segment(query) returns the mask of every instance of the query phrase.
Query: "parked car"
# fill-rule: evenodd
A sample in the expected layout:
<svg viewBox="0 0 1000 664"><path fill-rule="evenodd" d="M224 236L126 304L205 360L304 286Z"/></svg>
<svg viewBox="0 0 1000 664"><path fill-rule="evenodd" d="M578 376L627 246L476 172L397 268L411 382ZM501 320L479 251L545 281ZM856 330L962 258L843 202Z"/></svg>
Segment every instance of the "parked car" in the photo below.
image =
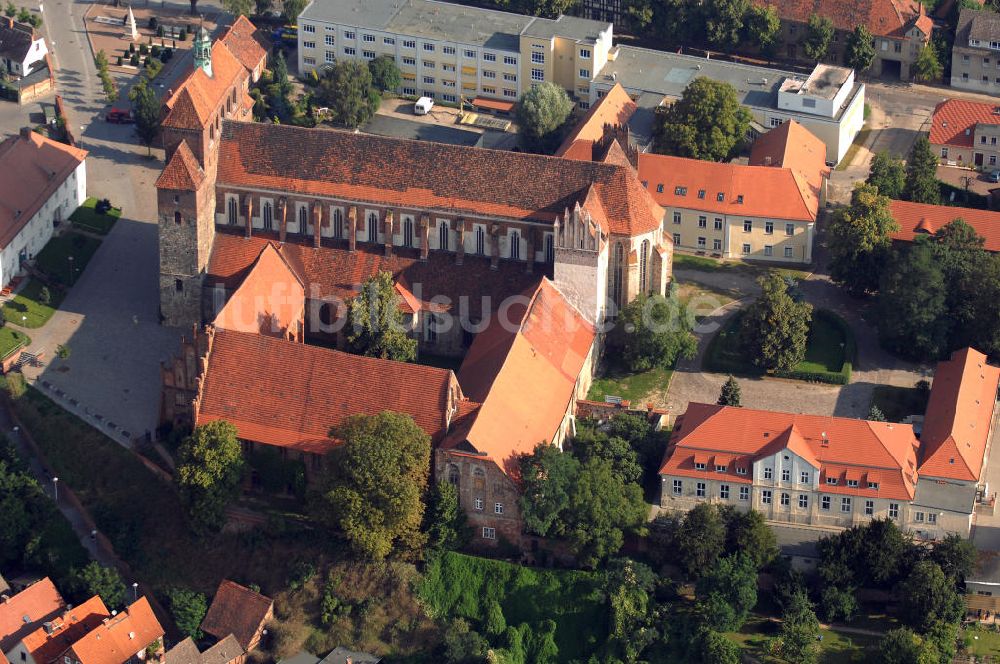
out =
<svg viewBox="0 0 1000 664"><path fill-rule="evenodd" d="M105 120L110 123L119 124L130 124L134 122L132 111L127 109L111 109L106 113Z"/></svg>
<svg viewBox="0 0 1000 664"><path fill-rule="evenodd" d="M987 174L987 178L989 182L1000 183L1000 169L995 169Z"/></svg>
<svg viewBox="0 0 1000 664"><path fill-rule="evenodd" d="M414 103L414 115L425 115L430 112L434 105L433 99L426 97L421 97Z"/></svg>

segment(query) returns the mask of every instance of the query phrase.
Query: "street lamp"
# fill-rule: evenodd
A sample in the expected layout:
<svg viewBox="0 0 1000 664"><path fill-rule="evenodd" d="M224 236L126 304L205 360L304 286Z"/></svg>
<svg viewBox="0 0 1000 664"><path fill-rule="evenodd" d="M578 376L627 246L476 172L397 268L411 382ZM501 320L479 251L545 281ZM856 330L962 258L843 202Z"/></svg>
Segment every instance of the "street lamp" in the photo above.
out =
<svg viewBox="0 0 1000 664"><path fill-rule="evenodd" d="M54 498L55 502L58 502L58 483L59 479L58 477L54 477L52 478L54 489Z"/></svg>
<svg viewBox="0 0 1000 664"><path fill-rule="evenodd" d="M71 287L74 283L74 275L73 264L74 258L73 254L68 256L69 268L69 283Z"/></svg>
<svg viewBox="0 0 1000 664"><path fill-rule="evenodd" d="M138 583L134 581L132 585L133 589L133 601L137 601L137 591Z"/></svg>

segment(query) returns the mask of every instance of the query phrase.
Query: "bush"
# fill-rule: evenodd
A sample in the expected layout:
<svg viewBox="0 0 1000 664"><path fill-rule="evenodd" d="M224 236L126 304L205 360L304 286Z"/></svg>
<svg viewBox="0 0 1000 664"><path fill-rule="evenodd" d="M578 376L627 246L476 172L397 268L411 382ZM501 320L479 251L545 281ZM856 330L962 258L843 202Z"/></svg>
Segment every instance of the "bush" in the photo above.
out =
<svg viewBox="0 0 1000 664"><path fill-rule="evenodd" d="M154 58L158 58L161 53L161 47L158 45L153 45L150 49L150 53Z"/></svg>
<svg viewBox="0 0 1000 664"><path fill-rule="evenodd" d="M158 20L156 16L151 16L148 21L147 26L150 30L162 32L162 28L159 24Z"/></svg>
<svg viewBox="0 0 1000 664"><path fill-rule="evenodd" d="M164 37L164 30L162 26L157 26L156 31L156 36L161 38Z"/></svg>
<svg viewBox="0 0 1000 664"><path fill-rule="evenodd" d="M116 59L116 65L118 66L122 66L123 64L123 58L122 56L118 56Z"/></svg>
<svg viewBox="0 0 1000 664"><path fill-rule="evenodd" d="M180 31L179 35L179 39L183 42L187 40L188 34L187 29L183 27Z"/></svg>
<svg viewBox="0 0 1000 664"><path fill-rule="evenodd" d="M139 51L140 55L147 55L149 52L149 47L145 44L140 44Z"/></svg>
<svg viewBox="0 0 1000 664"><path fill-rule="evenodd" d="M134 67L138 67L140 64L140 59L138 54L134 53L133 54L130 59L130 65Z"/></svg>

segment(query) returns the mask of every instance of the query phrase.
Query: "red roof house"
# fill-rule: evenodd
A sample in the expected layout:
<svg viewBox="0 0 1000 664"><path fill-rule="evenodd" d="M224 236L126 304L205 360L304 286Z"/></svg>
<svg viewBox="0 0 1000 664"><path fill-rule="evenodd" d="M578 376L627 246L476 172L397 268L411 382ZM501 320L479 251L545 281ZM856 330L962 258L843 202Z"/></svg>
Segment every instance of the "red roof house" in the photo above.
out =
<svg viewBox="0 0 1000 664"><path fill-rule="evenodd" d="M204 632L221 640L232 634L243 649L248 652L257 645L267 622L272 619L274 602L269 598L248 588L229 580L224 580L220 585L202 623L201 628Z"/></svg>
<svg viewBox="0 0 1000 664"><path fill-rule="evenodd" d="M918 203L893 199L890 203L890 210L900 229L892 234L892 240L910 242L922 235L933 235L956 219L961 219L975 230L984 240L984 249L993 252L1000 252L1000 212L977 209Z"/></svg>
<svg viewBox="0 0 1000 664"><path fill-rule="evenodd" d="M46 622L60 615L65 610L65 603L62 597L50 579L46 577L12 596L4 595L0 600L0 652L7 652L17 643L40 627Z"/></svg>

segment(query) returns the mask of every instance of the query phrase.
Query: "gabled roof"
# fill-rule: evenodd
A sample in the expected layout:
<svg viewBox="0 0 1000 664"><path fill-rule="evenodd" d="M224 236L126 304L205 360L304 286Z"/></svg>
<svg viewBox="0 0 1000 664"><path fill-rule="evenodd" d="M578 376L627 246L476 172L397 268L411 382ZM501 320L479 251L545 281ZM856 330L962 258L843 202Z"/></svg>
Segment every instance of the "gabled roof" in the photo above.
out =
<svg viewBox="0 0 1000 664"><path fill-rule="evenodd" d="M200 129L206 126L213 113L224 101L226 96L238 80L247 70L222 41L215 41L212 46L211 57L211 77L201 68L192 66L180 86L165 103L168 112L162 123L163 126L185 129Z"/></svg>
<svg viewBox="0 0 1000 664"><path fill-rule="evenodd" d="M961 99L948 99L939 103L932 114L929 140L932 145L945 145L959 147L973 147L976 124L996 125L1000 123L1000 104L970 101Z"/></svg>
<svg viewBox="0 0 1000 664"><path fill-rule="evenodd" d="M5 248L84 160L88 153L84 150L63 144L33 131L23 131L0 142L0 222L0 248Z"/></svg>
<svg viewBox="0 0 1000 664"><path fill-rule="evenodd" d="M932 23L917 0L754 0L754 4L761 6L769 5L776 9L780 18L806 24L813 13L829 18L837 30L849 32L859 25L865 25L873 35L902 38L908 26L915 23L925 34L930 35Z"/></svg>
<svg viewBox="0 0 1000 664"><path fill-rule="evenodd" d="M46 577L4 601L0 601L0 651L9 651L11 647L39 627L45 622L59 615L65 609L65 602L50 579Z"/></svg>
<svg viewBox="0 0 1000 664"><path fill-rule="evenodd" d="M428 208L450 214L476 214L551 223L560 214L580 201L592 184L602 199L613 234L638 235L659 228L662 212L637 182L633 171L623 166L536 155L358 134L338 130L301 128L288 125L224 121L219 159L218 184L249 187L316 196L331 196L389 206Z"/></svg>
<svg viewBox="0 0 1000 664"><path fill-rule="evenodd" d="M477 409L470 405L471 422L463 442L449 435L447 446L456 447L464 442L493 459L501 469L511 473L519 455L530 453L538 443L552 441L575 399L576 384L594 344L596 333L594 328L548 279L543 279L528 299L512 306L506 319L496 318L474 340L458 373L459 382L470 400L482 403Z"/></svg>
<svg viewBox="0 0 1000 664"><path fill-rule="evenodd" d="M919 472L929 477L967 481L978 481L981 475L1000 378L1000 368L989 365L984 354L970 347L954 352L951 358L938 364L930 395L921 437L923 452Z"/></svg>
<svg viewBox="0 0 1000 664"><path fill-rule="evenodd" d="M217 591L201 625L201 629L206 633L221 639L231 633L245 652L248 648L263 627L265 621L270 618L274 603L272 599L230 580L223 580Z"/></svg>
<svg viewBox="0 0 1000 664"><path fill-rule="evenodd" d="M28 24L16 22L11 18L4 16L0 16L0 57L20 63L24 61L37 37L32 26Z"/></svg>
<svg viewBox="0 0 1000 664"><path fill-rule="evenodd" d="M660 474L696 477L721 477L736 483L750 483L750 474L736 474L736 467L749 468L753 461L783 449L789 449L820 469L822 492L912 500L916 481L917 440L910 425L895 424L826 416L806 415L695 403L691 403L675 424L672 438L660 470ZM712 457L722 455L727 470L716 474ZM835 485L826 485L827 476L844 478ZM850 479L858 479L859 487L848 487L845 482ZM866 488L869 481L878 483L878 490ZM695 469L695 462L707 464L705 470Z"/></svg>
<svg viewBox="0 0 1000 664"><path fill-rule="evenodd" d="M235 426L241 439L321 454L330 451L337 444L329 435L330 429L354 414L374 415L387 409L411 415L417 424L434 439L446 428L452 375L450 371L433 367L360 356L316 346L248 333L216 328L204 377L196 424L225 419Z"/></svg>
<svg viewBox="0 0 1000 664"><path fill-rule="evenodd" d="M104 619L110 617L110 613L99 596L95 595L81 605L68 609L59 617L49 621L50 628L41 627L23 638L22 645L36 664L48 664L54 661L76 641L101 624Z"/></svg>
<svg viewBox="0 0 1000 664"><path fill-rule="evenodd" d="M194 191L202 184L205 178L205 173L189 147L186 140L182 140L159 176L155 184L158 189L165 189L179 191Z"/></svg>
<svg viewBox="0 0 1000 664"><path fill-rule="evenodd" d="M637 106L620 83L616 83L605 95L595 103L567 137L555 153L556 156L587 161L591 160L592 143L602 138L604 124L626 124L636 110Z"/></svg>
<svg viewBox="0 0 1000 664"><path fill-rule="evenodd" d="M201 660L201 655L197 646L191 638L187 637L165 652L165 664L200 664Z"/></svg>
<svg viewBox="0 0 1000 664"><path fill-rule="evenodd" d="M71 650L79 664L124 664L150 644L164 636L164 632L153 613L148 601L144 596L107 622L101 624L74 643Z"/></svg>
<svg viewBox="0 0 1000 664"><path fill-rule="evenodd" d="M305 291L302 283L273 244L266 244L246 277L215 317L214 324L219 328L277 336L299 336L298 324L303 321L305 302Z"/></svg>
<svg viewBox="0 0 1000 664"><path fill-rule="evenodd" d="M253 70L264 61L267 55L267 50L261 42L257 28L245 16L239 15L220 40L247 70Z"/></svg>
<svg viewBox="0 0 1000 664"><path fill-rule="evenodd" d="M892 234L892 239L899 241L914 241L918 235L932 235L957 219L961 219L974 229L978 235L984 238L984 249L993 252L1000 252L1000 212L986 210L919 203L896 200L890 200L890 210L900 229Z"/></svg>
<svg viewBox="0 0 1000 664"><path fill-rule="evenodd" d="M996 40L1000 32L1000 16L995 12L988 9L977 10L969 8L962 8L956 28L956 46L968 47L970 39L978 40L983 48L987 47L990 41Z"/></svg>

